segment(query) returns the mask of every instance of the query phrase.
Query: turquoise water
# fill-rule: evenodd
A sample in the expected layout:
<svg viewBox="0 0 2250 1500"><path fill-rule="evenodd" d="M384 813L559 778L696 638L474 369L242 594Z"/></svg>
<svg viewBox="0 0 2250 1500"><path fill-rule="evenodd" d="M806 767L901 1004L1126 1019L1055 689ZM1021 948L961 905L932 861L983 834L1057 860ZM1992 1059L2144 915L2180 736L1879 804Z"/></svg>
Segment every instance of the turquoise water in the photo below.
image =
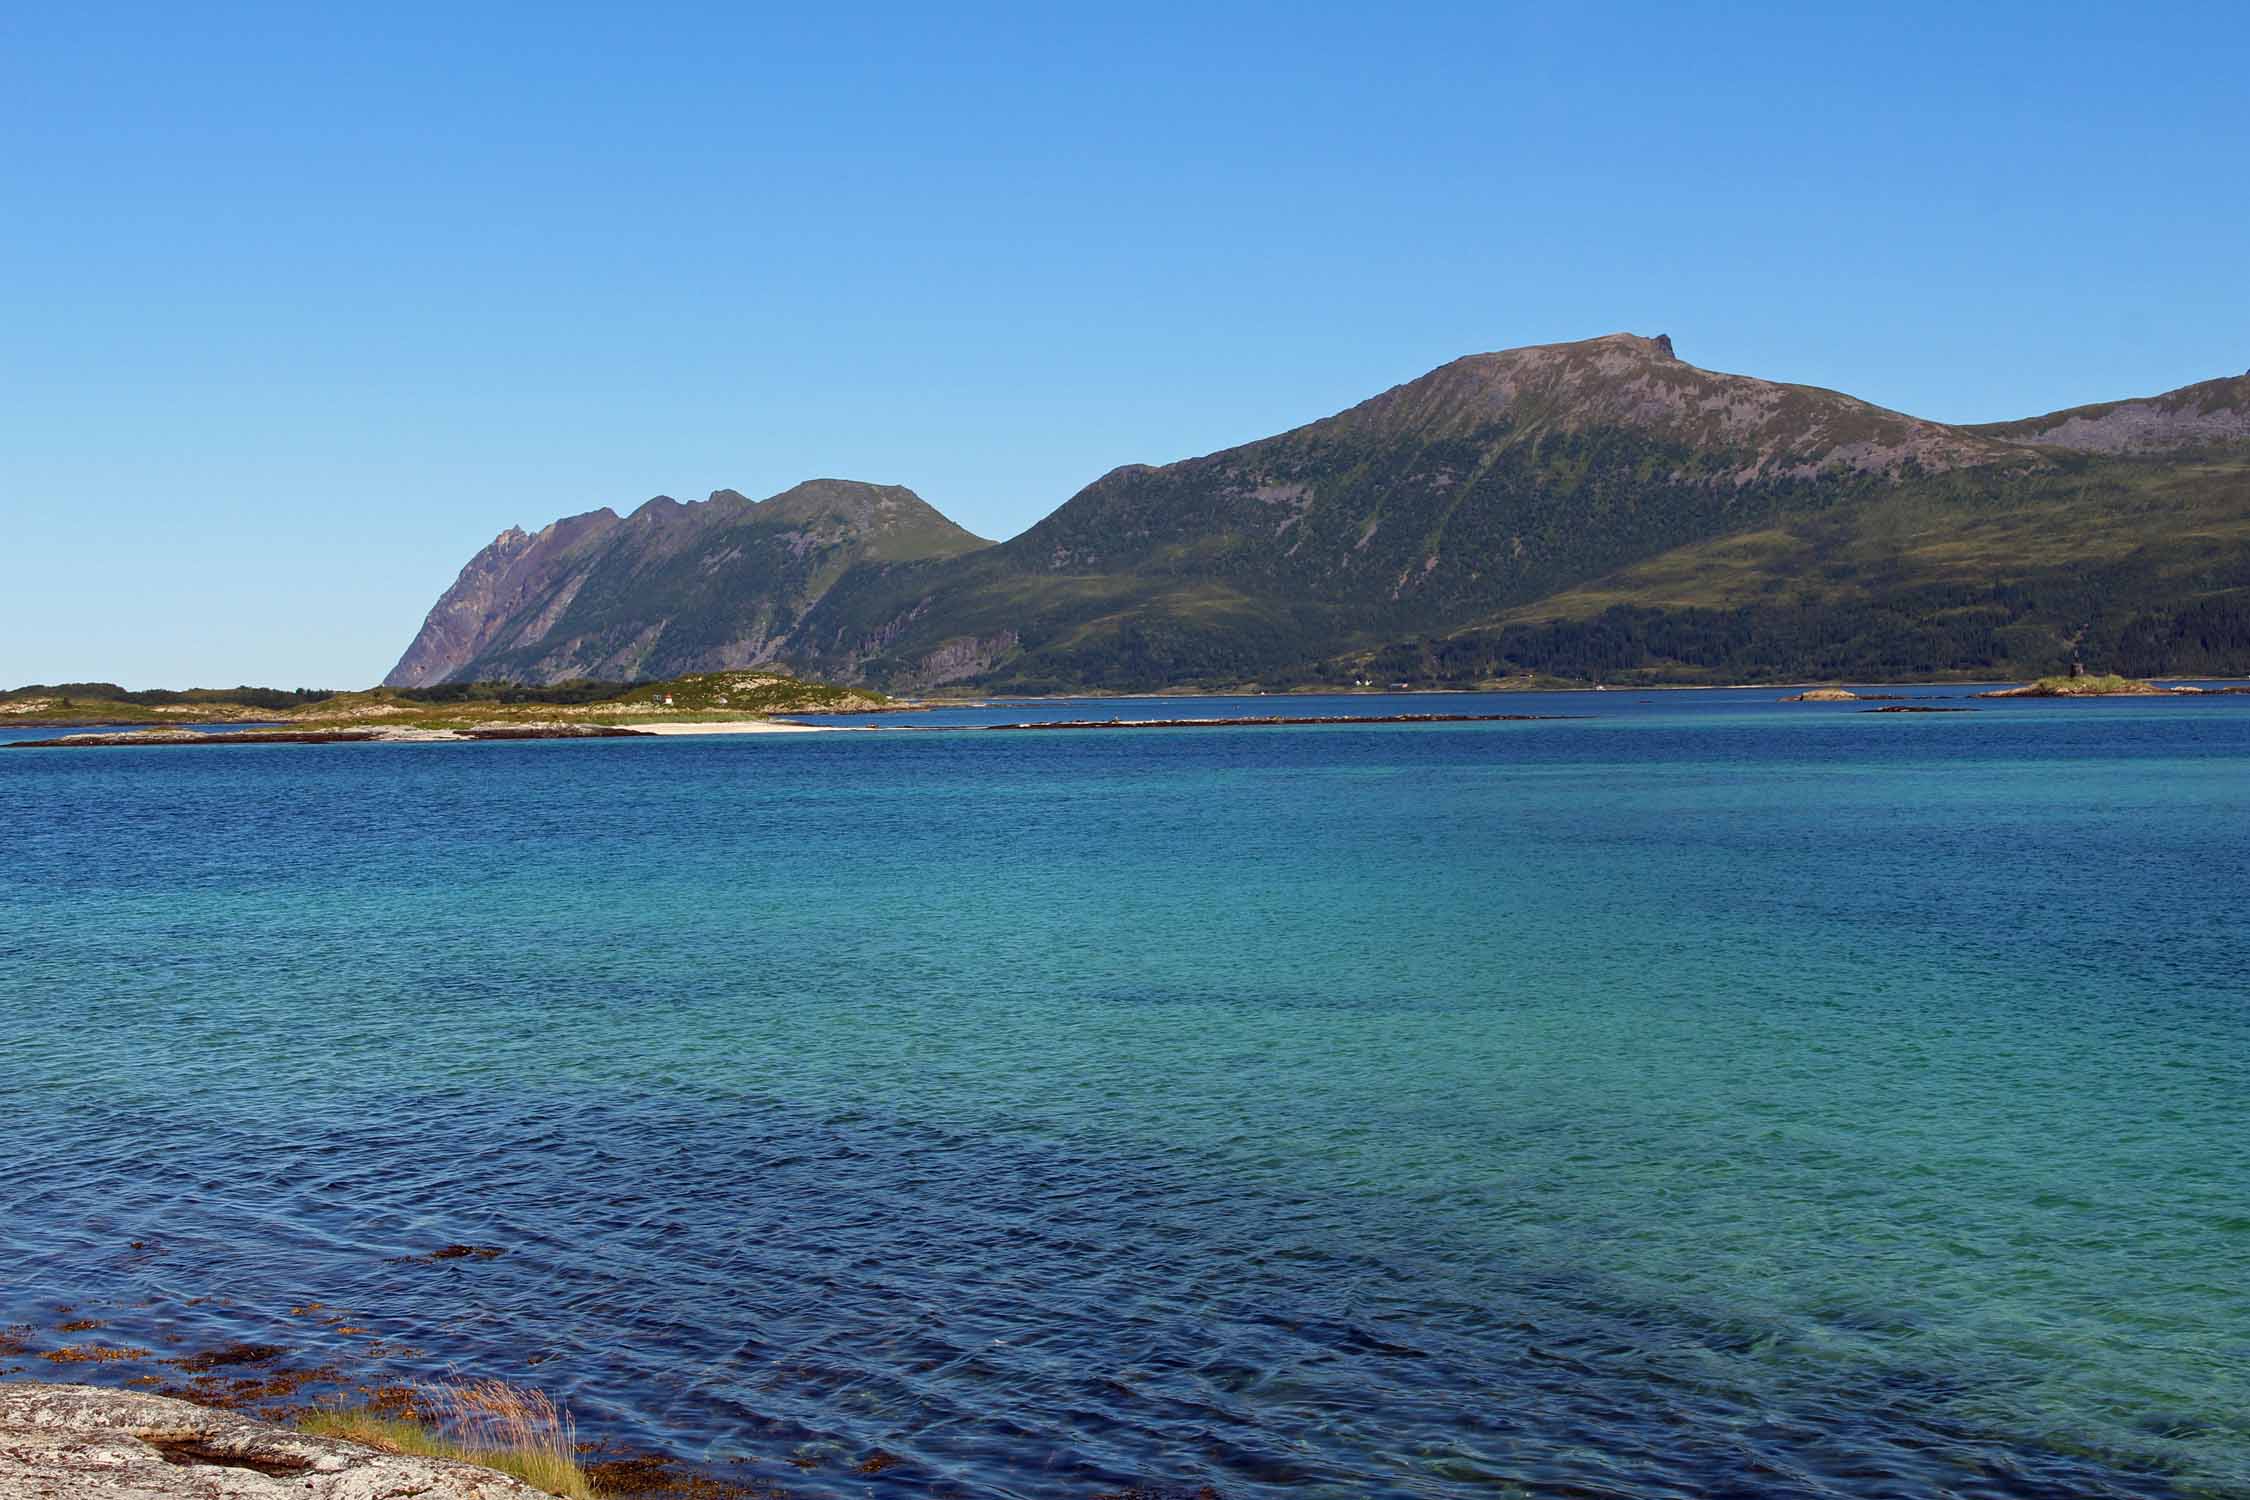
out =
<svg viewBox="0 0 2250 1500"><path fill-rule="evenodd" d="M940 725L1026 714L957 710L920 732L526 744L0 752L0 1084L14 1153L0 1167L1 1324L101 1306L118 1341L365 1346L286 1309L321 1299L388 1344L385 1369L513 1374L567 1396L588 1430L713 1461L743 1456L805 1495L1085 1495L1134 1483L1237 1495L2250 1494L2250 1015L2241 957L2250 863L2250 699L1984 704L1964 715L1878 715L1739 692L1394 702L1392 708L1573 714L1541 723L997 734ZM451 1242L504 1247L497 1260L400 1263Z"/></svg>

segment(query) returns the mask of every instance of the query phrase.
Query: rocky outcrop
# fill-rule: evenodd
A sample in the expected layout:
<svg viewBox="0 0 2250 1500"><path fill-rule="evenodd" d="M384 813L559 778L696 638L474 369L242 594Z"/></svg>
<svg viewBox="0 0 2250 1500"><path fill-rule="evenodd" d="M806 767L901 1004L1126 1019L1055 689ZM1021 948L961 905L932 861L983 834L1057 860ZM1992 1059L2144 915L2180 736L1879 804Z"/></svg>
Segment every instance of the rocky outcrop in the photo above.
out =
<svg viewBox="0 0 2250 1500"><path fill-rule="evenodd" d="M0 1382L0 1496L37 1500L318 1500L546 1500L544 1493L501 1473L460 1462L385 1453L340 1439L315 1437L245 1417L163 1397L87 1386Z"/></svg>
<svg viewBox="0 0 2250 1500"><path fill-rule="evenodd" d="M922 658L909 680L913 686L920 688L935 687L971 678L985 671L1017 647L1018 637L1015 631L1004 631L989 637L965 637L946 642Z"/></svg>
<svg viewBox="0 0 2250 1500"><path fill-rule="evenodd" d="M1813 688L1781 699L1782 702L1859 702L1860 695L1843 688Z"/></svg>

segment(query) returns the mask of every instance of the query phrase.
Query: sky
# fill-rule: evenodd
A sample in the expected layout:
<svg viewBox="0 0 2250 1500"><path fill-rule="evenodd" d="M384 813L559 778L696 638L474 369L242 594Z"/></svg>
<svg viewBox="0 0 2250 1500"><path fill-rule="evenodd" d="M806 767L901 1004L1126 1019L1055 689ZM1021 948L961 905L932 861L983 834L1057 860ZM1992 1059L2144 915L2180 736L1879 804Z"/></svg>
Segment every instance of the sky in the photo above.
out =
<svg viewBox="0 0 2250 1500"><path fill-rule="evenodd" d="M1667 333L1691 364L1830 387L1938 420L1993 420L2174 387L2250 368L2250 8L2234 5L1156 4L1117 5L46 5L0 0L0 682L361 687L382 677L465 560L505 527L725 487L760 497L816 475L905 484L982 536L1014 535L1112 467L1209 452L1317 419L1465 353L1614 332Z"/></svg>

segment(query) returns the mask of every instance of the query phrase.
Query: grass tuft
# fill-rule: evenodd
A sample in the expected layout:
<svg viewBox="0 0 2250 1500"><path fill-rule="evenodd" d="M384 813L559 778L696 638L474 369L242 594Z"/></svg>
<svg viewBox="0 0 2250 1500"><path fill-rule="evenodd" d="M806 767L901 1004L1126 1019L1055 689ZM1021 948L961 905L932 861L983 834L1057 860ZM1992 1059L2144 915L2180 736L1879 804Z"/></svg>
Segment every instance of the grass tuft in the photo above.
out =
<svg viewBox="0 0 2250 1500"><path fill-rule="evenodd" d="M543 1392L493 1379L464 1382L441 1382L418 1390L419 1403L429 1419L383 1414L362 1408L323 1408L301 1416L298 1426L309 1434L346 1439L387 1452L468 1462L508 1474L563 1500L600 1500L576 1457L575 1423Z"/></svg>

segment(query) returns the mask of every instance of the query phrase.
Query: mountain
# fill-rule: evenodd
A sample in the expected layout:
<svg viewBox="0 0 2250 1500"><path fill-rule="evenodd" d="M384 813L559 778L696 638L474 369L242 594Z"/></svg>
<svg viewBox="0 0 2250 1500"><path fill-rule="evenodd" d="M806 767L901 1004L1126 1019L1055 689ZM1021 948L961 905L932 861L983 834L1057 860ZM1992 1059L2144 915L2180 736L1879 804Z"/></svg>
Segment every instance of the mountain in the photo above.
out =
<svg viewBox="0 0 2250 1500"><path fill-rule="evenodd" d="M769 661L801 616L851 569L957 555L990 545L949 521L907 488L819 478L759 502L725 489L696 504L656 496L624 518L607 508L557 521L532 535L511 527L476 555L439 600L384 685L410 687L479 677L541 684L579 677L625 680L748 666Z"/></svg>
<svg viewBox="0 0 2250 1500"><path fill-rule="evenodd" d="M864 527L794 574L743 511L736 496L710 520L649 523L596 511L533 537L507 532L468 567L399 666L417 680L621 675L773 661L808 675L910 691L957 682L1020 691L1346 680L1365 673L1460 684L1533 671L1581 676L1856 675L2057 667L2085 643L2192 633L2206 653L2231 650L2237 565L2250 557L2246 378L2017 422L1967 428L1924 420L1832 391L1704 370L1680 360L1666 337L1613 336L1468 356L1306 427L1195 459L1113 470L1011 541L985 546L913 500L921 548L886 546Z"/></svg>
<svg viewBox="0 0 2250 1500"><path fill-rule="evenodd" d="M1021 536L953 567L850 582L826 601L797 645L809 671L916 687L970 674L1024 690L1256 678L1332 653L1344 641L1434 628L1531 599L1681 543L1730 533L1792 508L1822 508L1912 477L1972 466L2031 469L2043 461L2021 446L1921 420L1830 391L1705 371L1678 359L1668 339L1622 335L1466 357L1327 419L1248 445L1158 468L1131 466L1102 477Z"/></svg>

